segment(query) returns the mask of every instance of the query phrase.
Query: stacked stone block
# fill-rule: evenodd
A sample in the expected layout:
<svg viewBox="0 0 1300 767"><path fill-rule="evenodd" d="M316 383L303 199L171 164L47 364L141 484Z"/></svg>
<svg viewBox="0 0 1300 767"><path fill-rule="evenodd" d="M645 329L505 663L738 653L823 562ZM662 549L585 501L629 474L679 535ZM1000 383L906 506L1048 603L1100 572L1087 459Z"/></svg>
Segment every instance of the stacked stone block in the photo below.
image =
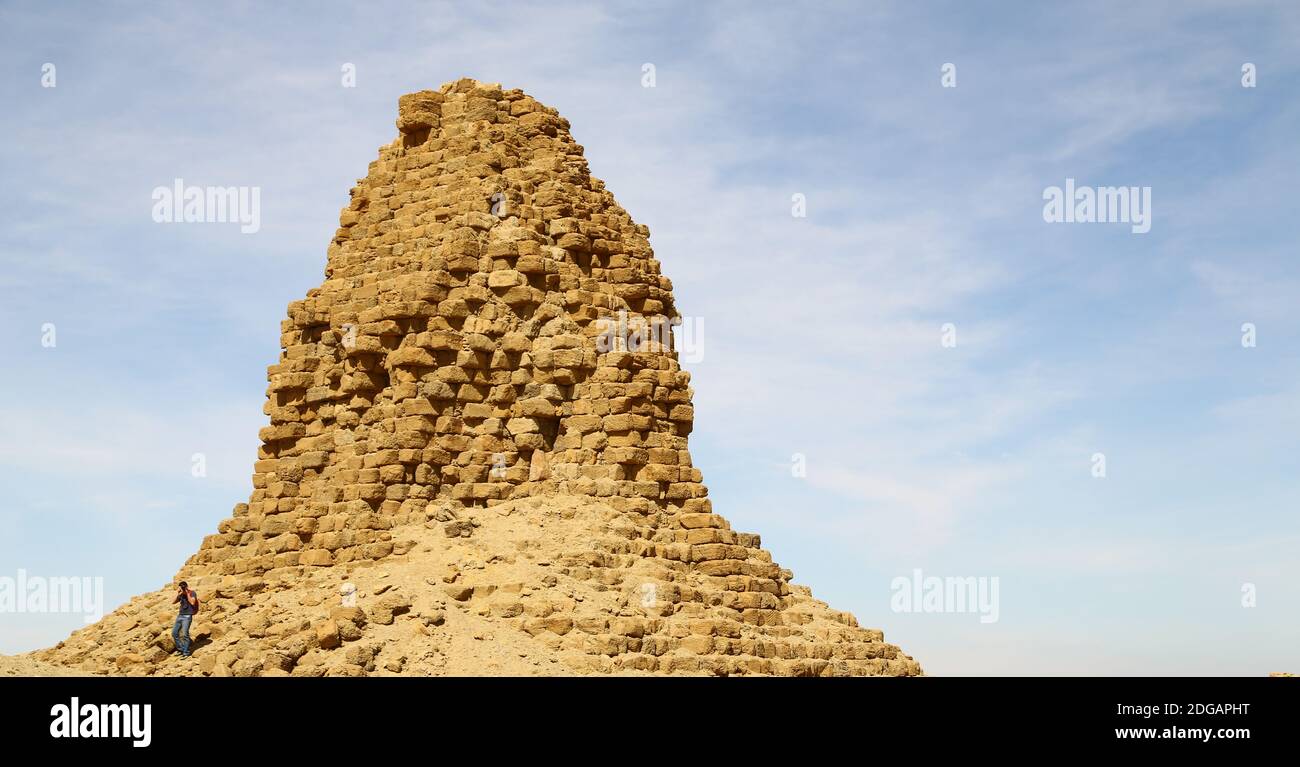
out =
<svg viewBox="0 0 1300 767"><path fill-rule="evenodd" d="M268 370L267 416L248 504L240 504L191 561L194 571L230 575L381 559L393 551L387 528L419 518L437 498L477 507L538 492L597 495L632 513L707 514L710 508L700 471L692 465L686 439L693 421L689 376L662 342L626 343L626 327L670 323L677 315L669 282L652 254L646 228L636 224L590 172L565 119L520 91L466 80L399 99L398 139L383 149L353 191L329 250L325 283L291 306L281 328L282 359Z"/></svg>
<svg viewBox="0 0 1300 767"><path fill-rule="evenodd" d="M565 656L574 670L602 672L832 674L918 674L920 667L876 632L817 601L763 550L758 535L736 532L714 510L687 444L694 417L689 379L662 328L679 317L671 287L651 249L646 227L636 224L592 175L565 118L518 90L465 80L400 98L397 139L383 148L354 188L329 247L324 283L291 305L281 327L282 355L268 370L266 415L249 498L205 540L177 577L209 585L237 611L263 589L288 589L325 567L354 568L414 554L392 532L409 525L444 524L449 538L471 534L471 515L510 500L589 496L620 515L617 535L598 534L556 563L566 578L625 593L621 614L584 614L576 606L509 609L502 616ZM455 601L495 592L502 584L455 585ZM653 583L655 599L637 608L638 589Z"/></svg>

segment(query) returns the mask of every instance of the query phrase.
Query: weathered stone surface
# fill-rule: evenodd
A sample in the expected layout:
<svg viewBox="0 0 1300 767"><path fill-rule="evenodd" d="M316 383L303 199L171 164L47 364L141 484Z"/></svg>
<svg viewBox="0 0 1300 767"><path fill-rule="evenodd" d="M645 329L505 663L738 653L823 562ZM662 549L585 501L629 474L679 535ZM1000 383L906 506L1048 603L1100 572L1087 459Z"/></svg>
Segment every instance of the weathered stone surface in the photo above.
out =
<svg viewBox="0 0 1300 767"><path fill-rule="evenodd" d="M566 120L516 89L464 80L399 98L397 139L384 147L352 192L328 249L324 283L290 305L280 329L281 357L268 369L267 412L249 494L176 574L199 590L206 606L195 624L212 627L189 667L143 654L169 650L169 589L138 599L40 656L41 660L123 673L316 676L453 672L439 649L452 642L461 657L473 656L475 644L512 643L518 657L545 659L516 673L919 674L921 667L874 631L816 601L761 549L758 536L735 532L713 509L686 442L694 417L689 379L670 343L626 341L627 328L659 326L679 317L672 290L640 226L591 173ZM339 590L351 578L370 586Z"/></svg>

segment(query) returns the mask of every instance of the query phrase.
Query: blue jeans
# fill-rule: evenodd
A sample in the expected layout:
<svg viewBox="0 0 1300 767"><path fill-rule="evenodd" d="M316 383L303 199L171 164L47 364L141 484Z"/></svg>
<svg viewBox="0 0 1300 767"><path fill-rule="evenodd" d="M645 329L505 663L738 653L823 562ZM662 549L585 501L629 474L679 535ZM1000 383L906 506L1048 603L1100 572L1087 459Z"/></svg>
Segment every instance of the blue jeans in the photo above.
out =
<svg viewBox="0 0 1300 767"><path fill-rule="evenodd" d="M189 657L191 641L189 631L192 619L192 615L179 615L173 627L172 636L174 643L183 655Z"/></svg>

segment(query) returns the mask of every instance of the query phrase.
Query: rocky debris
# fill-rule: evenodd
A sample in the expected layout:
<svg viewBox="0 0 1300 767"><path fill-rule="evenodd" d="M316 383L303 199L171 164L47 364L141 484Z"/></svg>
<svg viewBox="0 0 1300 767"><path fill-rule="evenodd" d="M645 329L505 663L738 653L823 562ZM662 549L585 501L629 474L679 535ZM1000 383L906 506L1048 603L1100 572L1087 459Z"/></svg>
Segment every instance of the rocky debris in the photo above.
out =
<svg viewBox="0 0 1300 767"><path fill-rule="evenodd" d="M411 601L400 594L393 593L377 600L369 610L368 617L377 625L391 625L397 616L408 613L411 608Z"/></svg>
<svg viewBox="0 0 1300 767"><path fill-rule="evenodd" d="M339 627L339 622L334 620L326 620L318 622L314 626L317 647L327 650L336 648L342 645L342 633Z"/></svg>
<svg viewBox="0 0 1300 767"><path fill-rule="evenodd" d="M434 627L444 625L446 618L445 610L440 607L421 611L416 615L425 626Z"/></svg>
<svg viewBox="0 0 1300 767"><path fill-rule="evenodd" d="M126 670L132 667L145 662L146 660L143 656L133 653L124 653L116 659L115 664L119 670Z"/></svg>
<svg viewBox="0 0 1300 767"><path fill-rule="evenodd" d="M235 676L489 673L916 675L921 667L875 631L816 600L763 550L758 535L734 531L713 506L687 445L694 420L690 382L664 329L679 317L671 286L649 246L647 227L635 223L591 172L565 118L516 89L462 80L399 98L396 140L385 146L354 189L329 246L324 282L290 305L280 329L282 355L268 370L266 415L248 500L238 504L179 571L205 602L194 628L196 660L182 660L170 648L173 585L140 597L32 659L90 673Z"/></svg>

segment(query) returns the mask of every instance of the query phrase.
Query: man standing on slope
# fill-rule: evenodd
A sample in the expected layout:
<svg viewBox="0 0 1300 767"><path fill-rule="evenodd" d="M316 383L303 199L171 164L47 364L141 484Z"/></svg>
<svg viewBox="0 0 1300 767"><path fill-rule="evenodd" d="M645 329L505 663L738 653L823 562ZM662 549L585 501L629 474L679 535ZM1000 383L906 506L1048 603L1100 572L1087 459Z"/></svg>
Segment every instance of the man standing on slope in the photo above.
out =
<svg viewBox="0 0 1300 767"><path fill-rule="evenodd" d="M173 628L172 637L175 645L183 657L191 657L191 642L189 631L193 615L198 612L199 603L196 593L190 590L187 583L183 581L179 585L177 595L173 602L180 602L179 613Z"/></svg>

